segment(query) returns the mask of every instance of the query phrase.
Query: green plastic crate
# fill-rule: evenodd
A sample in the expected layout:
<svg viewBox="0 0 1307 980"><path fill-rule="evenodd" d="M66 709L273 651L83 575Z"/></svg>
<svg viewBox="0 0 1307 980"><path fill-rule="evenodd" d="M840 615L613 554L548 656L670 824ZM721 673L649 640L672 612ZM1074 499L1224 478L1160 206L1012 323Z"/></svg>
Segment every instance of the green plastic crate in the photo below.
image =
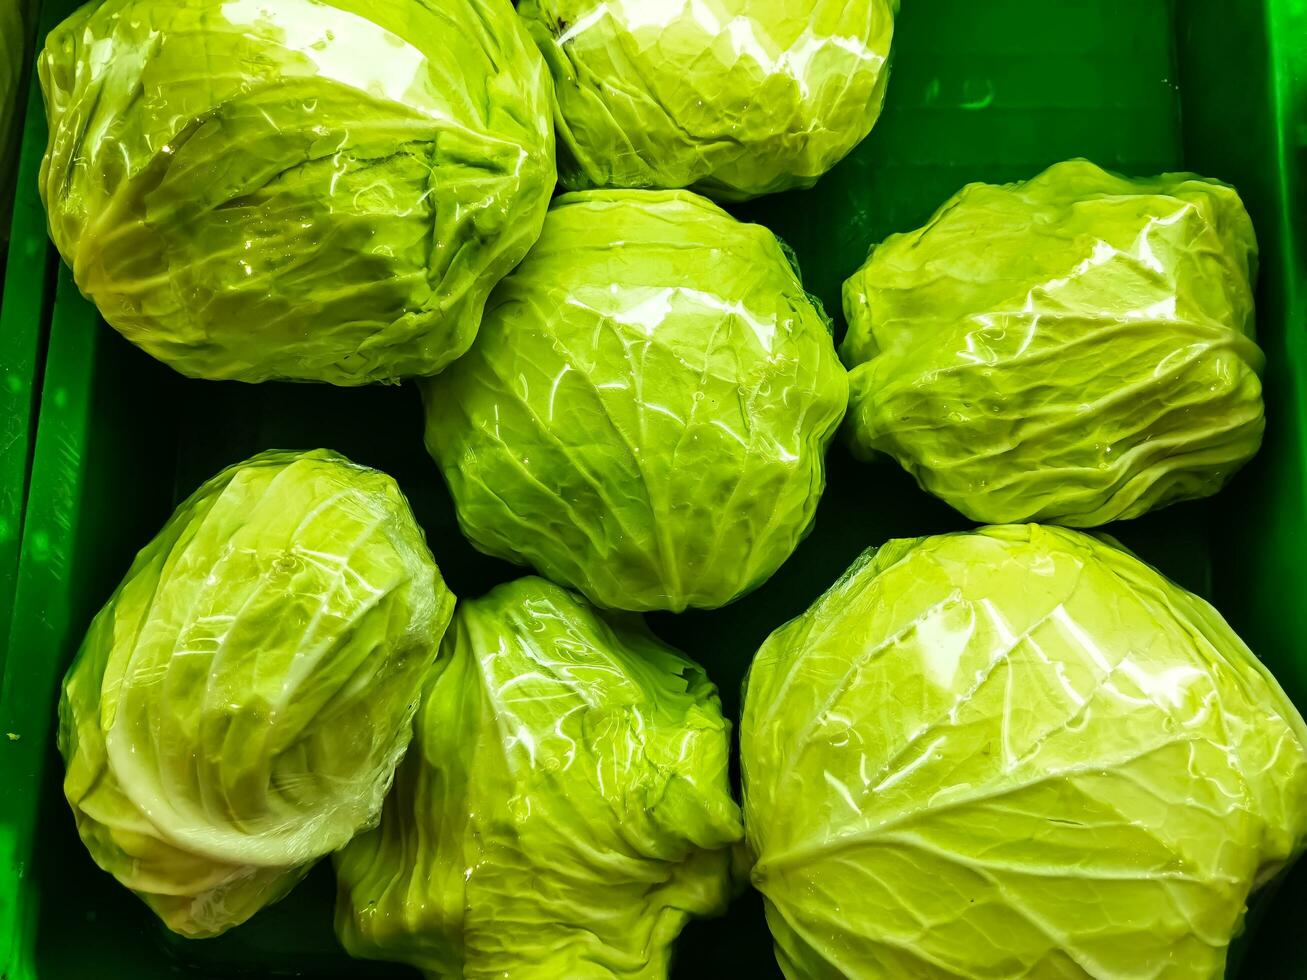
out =
<svg viewBox="0 0 1307 980"><path fill-rule="evenodd" d="M41 159L25 153L18 170L8 254L0 243L0 272L5 278L0 287L0 639L8 635L18 574L18 566L37 417L37 405L43 367L48 297L52 292L56 257L46 242L46 216L37 193L37 172ZM24 146L46 140L46 118L41 109L41 91L32 75L25 117Z"/></svg>
<svg viewBox="0 0 1307 980"><path fill-rule="evenodd" d="M814 190L767 199L739 209L740 215L769 224L798 250L810 287L836 312L841 282L883 235L916 226L965 181L1025 178L1058 159L1082 155L1125 173L1189 168L1238 185L1257 223L1263 249L1260 330L1268 356L1269 438L1258 460L1219 499L1179 506L1112 531L1180 582L1212 598L1275 671L1299 705L1307 707L1307 605L1301 584L1307 532L1304 445L1307 430L1307 306L1295 216L1303 213L1297 172L1303 160L1307 1L1293 0L910 0L902 15L887 111L870 140ZM324 864L286 900L221 939L190 942L168 936L140 903L94 867L79 843L59 786L63 768L53 744L58 684L92 615L177 502L213 472L260 449L330 447L394 474L410 497L449 582L461 596L476 594L518 572L474 552L459 535L449 500L422 446L419 401L413 388L351 390L281 385L249 387L182 380L131 347L101 323L64 271L57 280L17 594L0 696L0 858L12 873L0 873L0 975L7 980L194 977L414 978L412 970L347 960L331 936L331 872ZM867 544L964 527L963 519L923 494L896 468L859 465L837 446L815 533L765 588L723 611L650 618L656 630L703 663L722 689L726 710L738 714L740 683L756 646L772 629L807 606ZM676 977L777 977L760 901L746 894L724 920L692 924L680 943ZM1257 904L1230 974L1250 980L1307 976L1307 949L1297 939L1299 910L1307 896L1307 864ZM35 276L10 282L34 311L50 301ZM42 148L40 127L32 126L24 156L29 177Z"/></svg>
<svg viewBox="0 0 1307 980"><path fill-rule="evenodd" d="M8 251L0 240L0 267L10 288L0 287L0 649L8 633L20 558L20 548L44 351L46 305L56 261L45 241L45 217L37 192L38 155L24 154L21 159L15 188L0 186L0 194L15 193ZM37 85L33 76L29 91L18 95L25 107L23 143L26 147L44 142L46 129ZM30 2L24 8L33 13L40 8ZM9 214L6 206L0 206L0 217Z"/></svg>

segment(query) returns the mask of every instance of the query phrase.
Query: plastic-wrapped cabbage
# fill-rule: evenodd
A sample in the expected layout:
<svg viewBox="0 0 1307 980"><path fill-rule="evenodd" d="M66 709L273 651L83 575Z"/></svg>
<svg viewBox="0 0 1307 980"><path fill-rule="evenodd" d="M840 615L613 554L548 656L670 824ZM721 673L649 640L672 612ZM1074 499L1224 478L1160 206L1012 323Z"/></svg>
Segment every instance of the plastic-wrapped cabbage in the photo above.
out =
<svg viewBox="0 0 1307 980"><path fill-rule="evenodd" d="M702 670L652 637L635 617L609 621L566 591L537 578L525 578L459 607L416 721L417 733L376 830L358 838L335 858L340 886L336 929L346 949L355 956L408 962L434 978L486 977L651 980L666 977L671 944L689 917L723 911L732 891L732 850L742 836L740 813L728 790L729 730L713 687Z"/></svg>
<svg viewBox="0 0 1307 980"><path fill-rule="evenodd" d="M445 474L465 533L480 550L531 565L557 582L577 587L600 606L636 610L721 606L759 584L786 560L809 529L824 482L824 451L846 408L847 382L825 323L772 234L760 226L739 223L711 203L687 192L582 192L557 199L537 248L492 296L479 339L467 356L427 387L427 445Z"/></svg>
<svg viewBox="0 0 1307 980"><path fill-rule="evenodd" d="M113 327L187 376L254 381L282 378L350 385L435 374L471 344L489 288L521 259L537 236L555 181L550 83L544 62L506 0L98 0L81 9L52 33L38 62L51 130L41 181L53 238L83 291Z"/></svg>
<svg viewBox="0 0 1307 980"><path fill-rule="evenodd" d="M221 472L192 496L137 558L115 594L94 621L64 685L58 743L67 765L64 787L84 843L97 863L145 900L170 929L187 936L212 936L240 923L291 889L312 863L376 822L395 767L410 741L418 690L452 614L453 603L402 494L391 478L328 452L266 453Z"/></svg>
<svg viewBox="0 0 1307 980"><path fill-rule="evenodd" d="M771 635L750 670L741 733L747 831L780 962L788 978L1098 977L1219 978L1250 893L1299 852L1307 825L1307 728L1276 682L1212 608L1128 554L1080 532L1029 525L891 543L860 560L810 611Z"/></svg>
<svg viewBox="0 0 1307 980"><path fill-rule="evenodd" d="M569 187L690 187L720 199L737 200L796 187L809 187L867 136L879 116L884 100L897 0L522 0L519 10L548 61L556 83L562 178Z"/></svg>
<svg viewBox="0 0 1307 980"><path fill-rule="evenodd" d="M1137 516L1172 502L1214 494L1259 448L1264 426L1260 352L1252 337L1256 243L1249 218L1234 189L1186 174L1127 181L1082 160L1059 164L1024 185L968 185L922 229L887 239L846 285L845 300L850 329L842 352L851 371L850 428L856 449L892 454L929 491L975 520L995 523L1034 520L1086 527Z"/></svg>

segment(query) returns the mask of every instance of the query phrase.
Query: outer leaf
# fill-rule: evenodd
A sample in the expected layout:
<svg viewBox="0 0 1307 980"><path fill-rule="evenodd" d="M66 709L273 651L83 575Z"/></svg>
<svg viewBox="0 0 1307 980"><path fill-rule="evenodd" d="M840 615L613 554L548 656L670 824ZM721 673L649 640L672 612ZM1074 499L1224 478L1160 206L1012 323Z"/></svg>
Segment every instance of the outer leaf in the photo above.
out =
<svg viewBox="0 0 1307 980"><path fill-rule="evenodd" d="M312 863L375 822L395 768L410 739L418 688L451 616L453 603L401 493L390 478L324 451L264 454L219 474L187 501L137 559L119 589L95 620L65 683L60 709L60 749L68 765L64 787L84 841L97 863L146 900L172 930L191 936L215 935L239 923L290 889Z"/></svg>
<svg viewBox="0 0 1307 980"><path fill-rule="evenodd" d="M114 327L155 356L191 376L259 381L282 378L356 384L436 373L471 344L489 288L520 260L537 236L555 181L550 86L545 65L505 0L99 0L81 9L52 33L38 62L52 131L41 180L53 237L81 288Z"/></svg>
<svg viewBox="0 0 1307 980"><path fill-rule="evenodd" d="M1299 852L1307 826L1307 727L1274 680L1213 609L1116 547L1076 532L1030 525L896 542L864 557L805 614L771 635L749 674L741 733L748 835L781 966L790 978L1219 978L1249 892Z"/></svg>
<svg viewBox="0 0 1307 980"><path fill-rule="evenodd" d="M461 604L417 721L415 747L403 764L378 829L353 841L337 858L340 892L336 929L352 955L410 962L436 978L659 978L667 975L669 947L689 916L719 913L730 895L730 846L742 836L739 812L727 789L728 728L714 689L700 669L657 641L636 620L607 621L570 594L539 579L528 578L497 589L481 600Z"/></svg>
<svg viewBox="0 0 1307 980"><path fill-rule="evenodd" d="M1025 185L970 185L944 206L924 229L887 239L845 286L845 302L850 328L842 353L852 369L851 435L857 449L893 455L929 491L975 520L993 522L1036 520L1086 527L1137 516L1167 503L1214 494L1258 450L1264 427L1260 352L1252 338L1256 245L1249 217L1232 188L1186 174L1126 181L1081 160L1057 165Z"/></svg>
<svg viewBox="0 0 1307 980"><path fill-rule="evenodd" d="M880 114L888 78L888 61L898 0L692 0L522 0L519 10L548 61L556 83L563 182L575 190L591 187L692 188L719 199L736 200L812 184L867 136Z"/></svg>
<svg viewBox="0 0 1307 980"><path fill-rule="evenodd" d="M427 444L449 483L464 531L479 549L513 561L530 563L555 581L576 587L601 606L634 610L721 606L761 583L785 561L809 529L824 482L824 451L846 408L847 383L826 328L772 234L760 226L741 224L703 198L685 192L586 192L557 199L533 254L494 292L478 342L463 360L427 387Z"/></svg>

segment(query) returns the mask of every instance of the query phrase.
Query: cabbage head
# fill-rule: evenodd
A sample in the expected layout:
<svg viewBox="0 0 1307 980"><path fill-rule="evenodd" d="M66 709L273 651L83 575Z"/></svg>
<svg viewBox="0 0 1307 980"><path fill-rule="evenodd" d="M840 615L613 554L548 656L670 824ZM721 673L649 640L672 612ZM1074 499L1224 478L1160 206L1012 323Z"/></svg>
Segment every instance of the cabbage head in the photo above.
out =
<svg viewBox="0 0 1307 980"><path fill-rule="evenodd" d="M519 7L556 80L561 178L572 190L594 187L690 188L722 200L738 200L812 184L858 145L875 125L884 101L897 0L522 0Z"/></svg>
<svg viewBox="0 0 1307 980"><path fill-rule="evenodd" d="M460 604L417 718L415 743L402 764L378 829L356 839L336 857L339 886L337 933L354 956L407 962L433 978L512 977L516 980L658 980L667 976L670 946L690 916L720 913L732 893L733 849L742 836L740 813L728 790L729 723L723 719L715 690L702 670L655 639L635 617L608 620L573 595L536 577L499 587L482 599Z"/></svg>
<svg viewBox="0 0 1307 980"><path fill-rule="evenodd" d="M1257 255L1252 223L1234 189L1187 174L1128 181L1080 160L1055 166L1024 185L969 185L942 207L924 228L885 240L844 287L849 330L842 352L851 369L850 432L859 453L892 455L929 491L976 521L1001 523L1031 520L1086 527L1134 517L1171 503L1215 494L1259 448L1264 428L1260 352L1253 338L1253 292Z"/></svg>
<svg viewBox="0 0 1307 980"><path fill-rule="evenodd" d="M95 302L106 321L148 352L188 376L253 382L279 378L353 385L436 373L471 344L489 288L521 259L538 234L555 182L550 83L543 60L505 0L99 0L77 11L51 34L38 61L51 134L40 180L52 236L83 293Z"/></svg>
<svg viewBox="0 0 1307 980"><path fill-rule="evenodd" d="M595 191L562 196L551 210L539 246L493 294L478 341L469 353L427 388L427 444L450 485L462 528L478 549L512 561L529 563L556 582L577 588L602 607L641 610L721 606L763 582L785 561L810 528L824 483L824 451L846 408L847 382L827 328L773 235L761 226L739 223L711 203L687 192Z"/></svg>
<svg viewBox="0 0 1307 980"><path fill-rule="evenodd" d="M221 472L186 501L138 557L115 594L95 619L63 686L58 744L67 766L64 788L84 843L98 865L144 899L170 929L191 938L218 935L284 895L316 861L375 823L398 761L408 745L420 687L452 614L453 603L401 492L389 477L326 451L299 453L269 452Z"/></svg>
<svg viewBox="0 0 1307 980"><path fill-rule="evenodd" d="M749 672L741 732L747 833L780 964L789 979L1147 977L1159 980L1218 980L1250 894L1300 851L1307 824L1307 728L1274 679L1209 605L1106 541L1061 528L1023 525L890 543L860 559L811 609L766 640Z"/></svg>

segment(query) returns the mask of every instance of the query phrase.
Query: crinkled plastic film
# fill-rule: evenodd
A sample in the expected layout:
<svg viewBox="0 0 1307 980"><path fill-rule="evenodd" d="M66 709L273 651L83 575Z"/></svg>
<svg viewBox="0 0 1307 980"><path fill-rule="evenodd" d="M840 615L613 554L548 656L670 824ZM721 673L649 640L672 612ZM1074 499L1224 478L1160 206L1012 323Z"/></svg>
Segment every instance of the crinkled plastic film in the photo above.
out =
<svg viewBox="0 0 1307 980"><path fill-rule="evenodd" d="M282 378L350 385L435 374L471 344L490 287L522 258L538 234L555 182L551 87L546 67L507 0L202 0L186 3L103 0L85 6L52 32L38 61L51 132L40 184L54 240L81 288L114 328L158 358L190 376L251 381Z"/></svg>
<svg viewBox="0 0 1307 980"><path fill-rule="evenodd" d="M857 450L894 456L925 488L976 521L997 523L1032 520L1088 527L1137 516L1170 503L1214 494L1258 451L1263 435L1262 355L1253 338L1257 251L1252 225L1236 192L1223 184L1184 174L1132 181L1112 175L1084 161L1070 161L1020 185L968 185L919 230L885 240L844 287L849 329L842 352L851 369L850 434Z"/></svg>
<svg viewBox="0 0 1307 980"><path fill-rule="evenodd" d="M1190 980L1223 976L1227 945L1241 923L1249 893L1300 851L1307 826L1307 728L1277 683L1211 607L1105 540L1058 528L1023 525L891 543L865 556L805 614L772 634L749 673L741 732L746 825L779 961L789 978L1149 976Z"/></svg>
<svg viewBox="0 0 1307 980"><path fill-rule="evenodd" d="M671 943L690 916L721 913L732 892L732 848L742 837L740 814L728 787L730 728L705 672L656 640L635 618L606 620L583 601L542 579L529 578L499 587L484 598L460 604L417 718L414 744L400 771L378 829L353 841L336 860L340 887L336 927L346 949L355 956L406 961L432 977L621 978L656 980L668 976Z"/></svg>
<svg viewBox="0 0 1307 980"><path fill-rule="evenodd" d="M721 200L738 200L812 184L867 136L881 112L889 73L888 66L897 0L525 0L518 8L549 64L556 83L562 179L572 190L593 187L691 188Z"/></svg>
<svg viewBox="0 0 1307 980"><path fill-rule="evenodd" d="M98 864L140 895L172 930L190 936L217 935L284 895L315 862L376 822L396 765L407 746L419 688L452 614L452 600L404 498L391 478L323 450L304 454L269 452L224 471L191 496L139 556L117 591L97 617L64 683L58 744L68 766L64 786L84 842Z"/></svg>
<svg viewBox="0 0 1307 980"><path fill-rule="evenodd" d="M551 210L539 245L493 296L479 340L468 354L427 388L427 443L450 485L461 525L473 544L490 554L533 565L551 579L577 588L602 607L635 610L719 607L761 583L788 557L810 528L824 483L824 451L846 409L847 382L827 329L770 231L736 221L712 203L688 192L596 191L563 196Z"/></svg>

